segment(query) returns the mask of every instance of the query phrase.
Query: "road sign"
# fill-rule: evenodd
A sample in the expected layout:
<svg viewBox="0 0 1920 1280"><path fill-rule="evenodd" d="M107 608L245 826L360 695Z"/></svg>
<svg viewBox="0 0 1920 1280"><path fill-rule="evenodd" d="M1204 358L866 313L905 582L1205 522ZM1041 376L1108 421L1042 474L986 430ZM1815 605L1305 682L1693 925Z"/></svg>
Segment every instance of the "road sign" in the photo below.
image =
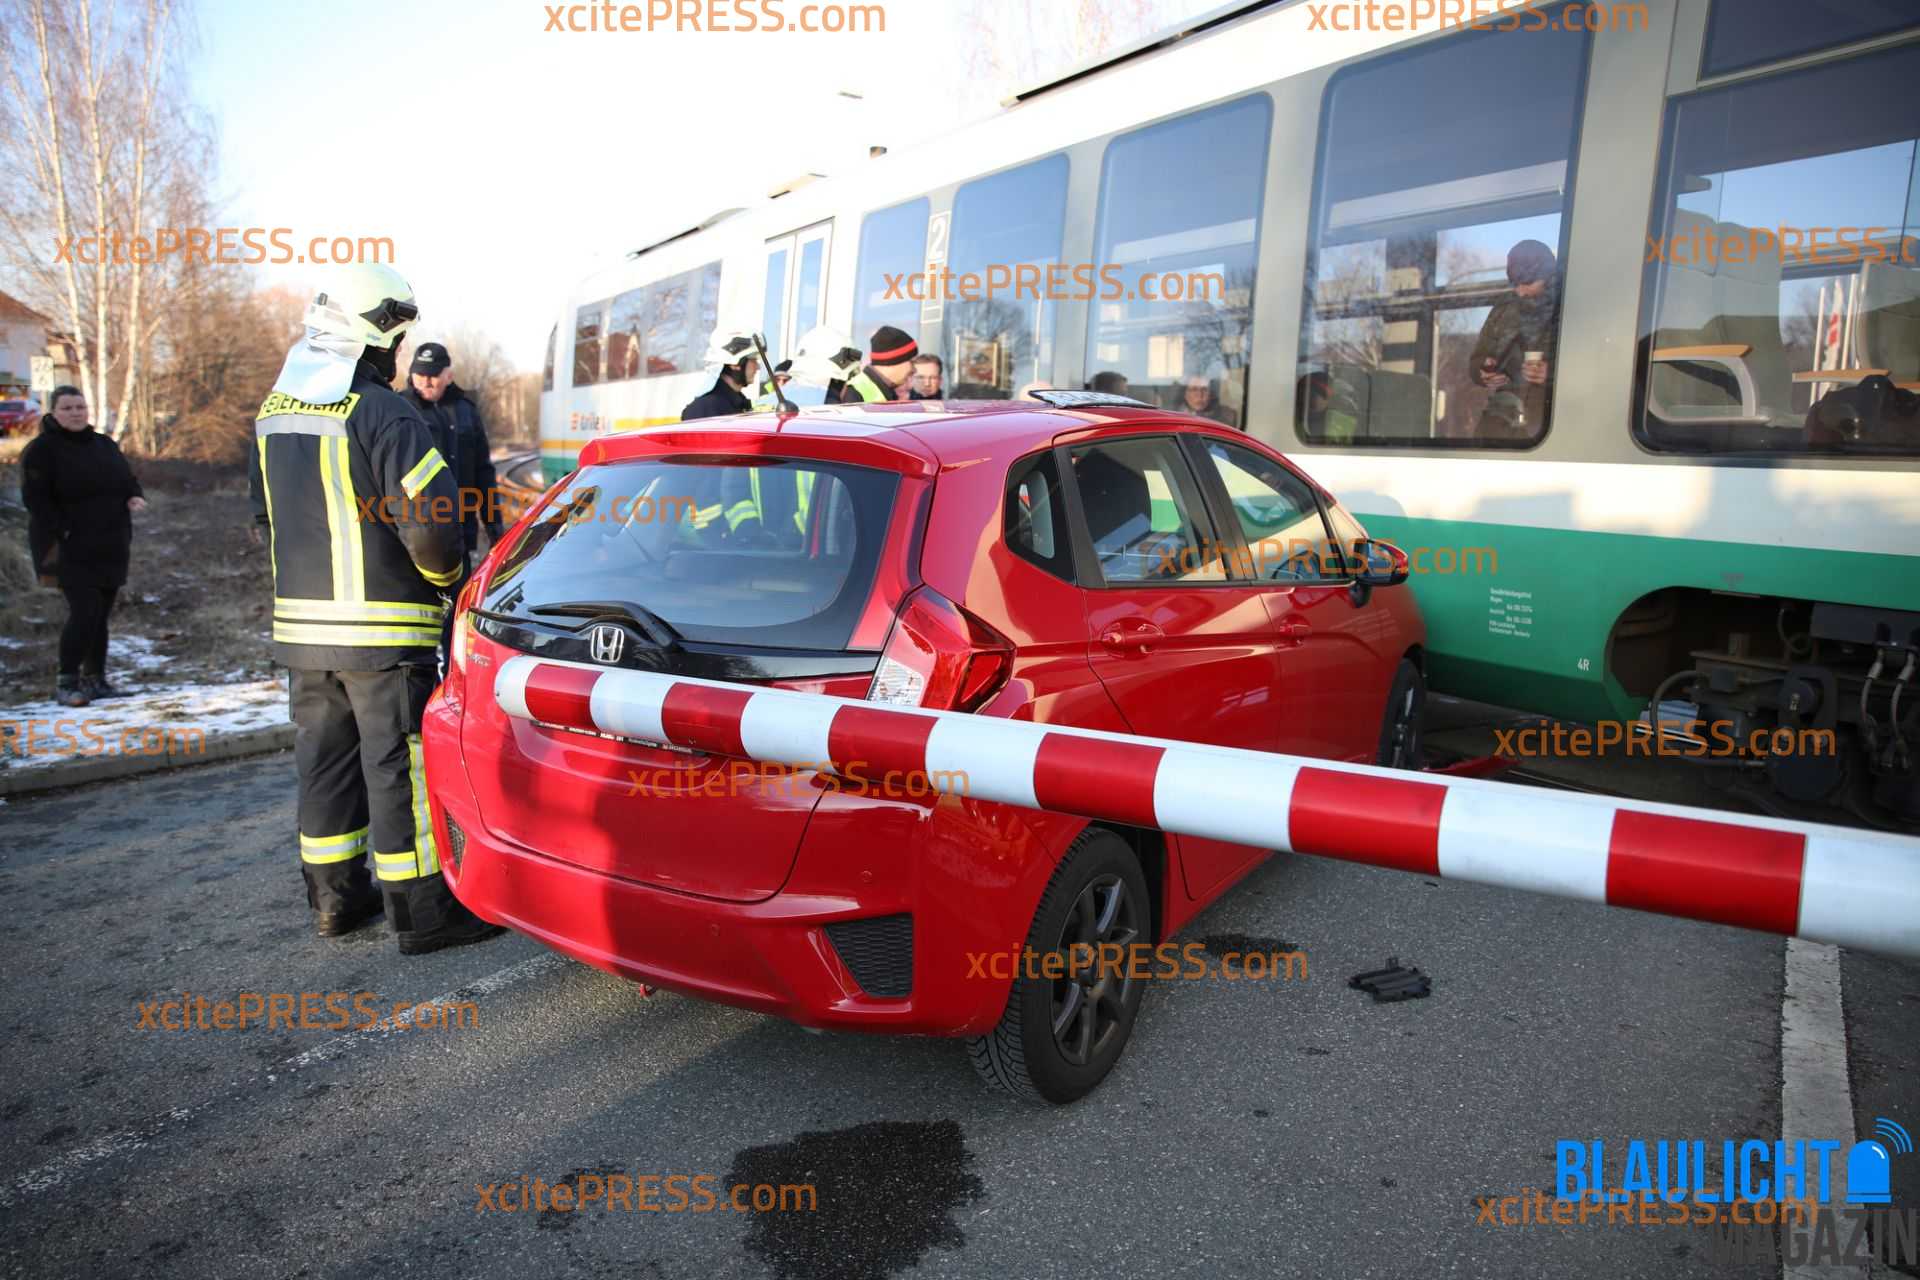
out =
<svg viewBox="0 0 1920 1280"><path fill-rule="evenodd" d="M54 388L54 362L50 356L33 356L29 358L30 374L30 390L37 393L50 393Z"/></svg>

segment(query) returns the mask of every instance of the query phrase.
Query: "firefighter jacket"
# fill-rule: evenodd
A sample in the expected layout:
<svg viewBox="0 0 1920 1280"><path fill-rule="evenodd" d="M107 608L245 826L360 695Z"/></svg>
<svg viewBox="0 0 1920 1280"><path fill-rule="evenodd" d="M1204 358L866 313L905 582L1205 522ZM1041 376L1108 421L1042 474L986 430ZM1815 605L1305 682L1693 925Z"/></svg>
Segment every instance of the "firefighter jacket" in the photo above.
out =
<svg viewBox="0 0 1920 1280"><path fill-rule="evenodd" d="M463 566L463 542L454 477L418 414L363 361L355 370L347 397L331 405L308 404L278 391L268 396L257 415L251 484L255 519L269 530L274 585L273 632L277 661L291 668L372 671L432 660L447 605L443 595L459 580Z"/></svg>

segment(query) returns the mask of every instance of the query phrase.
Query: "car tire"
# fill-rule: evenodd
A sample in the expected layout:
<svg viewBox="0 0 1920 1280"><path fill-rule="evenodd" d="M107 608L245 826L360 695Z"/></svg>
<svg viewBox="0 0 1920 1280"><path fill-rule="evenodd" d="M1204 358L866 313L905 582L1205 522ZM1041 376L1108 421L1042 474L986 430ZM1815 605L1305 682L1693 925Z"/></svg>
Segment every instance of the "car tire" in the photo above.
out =
<svg viewBox="0 0 1920 1280"><path fill-rule="evenodd" d="M1151 944L1152 907L1139 861L1126 841L1110 830L1090 826L1072 843L1043 892L1021 954L1032 962L1017 966L1001 1021L992 1032L969 1042L969 1055L985 1083L1029 1102L1059 1104L1075 1101L1095 1088L1115 1066L1129 1039L1145 989L1145 978L1118 972L1103 973L1089 964L1056 980L1038 971L1046 954L1064 951L1075 942Z"/></svg>
<svg viewBox="0 0 1920 1280"><path fill-rule="evenodd" d="M1400 663L1390 690L1382 725L1376 763L1382 767L1418 770L1424 767L1424 717L1426 686L1423 675L1411 660L1403 659Z"/></svg>

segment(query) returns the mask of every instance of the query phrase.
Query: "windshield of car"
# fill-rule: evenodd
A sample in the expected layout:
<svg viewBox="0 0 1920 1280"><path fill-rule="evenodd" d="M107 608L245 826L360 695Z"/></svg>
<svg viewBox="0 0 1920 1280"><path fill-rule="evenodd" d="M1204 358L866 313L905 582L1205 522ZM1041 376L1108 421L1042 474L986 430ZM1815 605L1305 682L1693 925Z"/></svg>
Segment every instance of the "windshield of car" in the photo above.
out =
<svg viewBox="0 0 1920 1280"><path fill-rule="evenodd" d="M844 649L872 589L900 478L891 472L816 460L731 456L701 456L592 465L571 476L540 519L520 530L491 577L481 609L510 617L551 618L591 600L636 605L686 641L819 650Z"/></svg>

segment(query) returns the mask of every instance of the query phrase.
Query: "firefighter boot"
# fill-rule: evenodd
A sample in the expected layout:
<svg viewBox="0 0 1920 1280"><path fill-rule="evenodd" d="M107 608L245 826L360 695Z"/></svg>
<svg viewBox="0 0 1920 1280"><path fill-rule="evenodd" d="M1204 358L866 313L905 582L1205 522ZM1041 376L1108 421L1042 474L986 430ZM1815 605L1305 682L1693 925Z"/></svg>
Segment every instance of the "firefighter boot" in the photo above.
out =
<svg viewBox="0 0 1920 1280"><path fill-rule="evenodd" d="M423 955L442 949L483 941L505 932L504 928L480 919L455 899L440 874L388 884L385 889L388 916L403 955Z"/></svg>

